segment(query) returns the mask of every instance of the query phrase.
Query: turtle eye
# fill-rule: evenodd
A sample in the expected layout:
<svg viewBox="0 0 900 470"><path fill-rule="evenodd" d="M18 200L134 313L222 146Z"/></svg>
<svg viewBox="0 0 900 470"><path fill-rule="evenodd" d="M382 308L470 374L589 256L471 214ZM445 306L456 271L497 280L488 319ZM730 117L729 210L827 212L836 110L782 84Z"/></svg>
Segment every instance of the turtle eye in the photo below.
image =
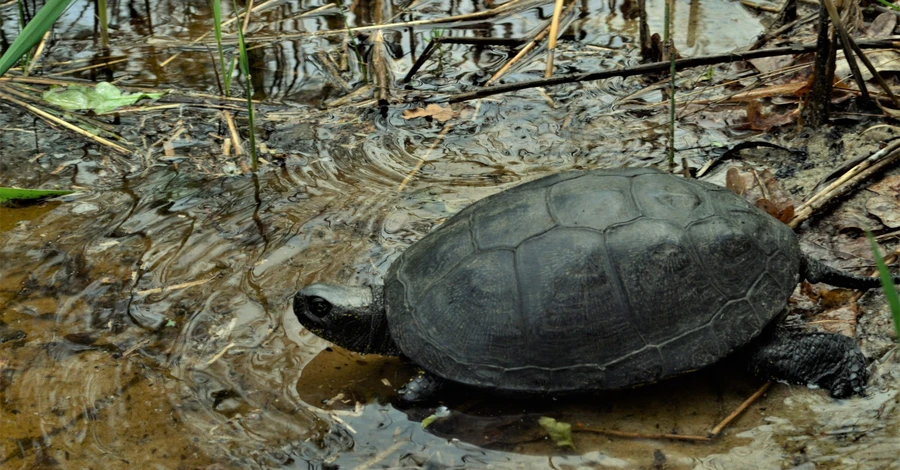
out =
<svg viewBox="0 0 900 470"><path fill-rule="evenodd" d="M308 298L307 302L311 313L320 318L322 318L330 313L332 306L330 302L321 297L316 296L312 296Z"/></svg>

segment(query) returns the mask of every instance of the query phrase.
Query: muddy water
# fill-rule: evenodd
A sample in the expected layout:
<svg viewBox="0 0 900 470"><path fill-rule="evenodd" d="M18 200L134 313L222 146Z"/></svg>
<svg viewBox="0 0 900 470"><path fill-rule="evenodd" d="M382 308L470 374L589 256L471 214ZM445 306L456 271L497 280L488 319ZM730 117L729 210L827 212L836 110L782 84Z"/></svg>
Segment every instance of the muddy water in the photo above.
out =
<svg viewBox="0 0 900 470"><path fill-rule="evenodd" d="M821 392L778 385L713 443L620 438L587 432L575 433L576 450L556 448L536 422L543 415L592 428L642 433L704 434L759 386L735 362L666 383L627 392L518 401L448 390L445 399L451 415L423 429L421 423L435 408L397 408L394 391L414 370L396 359L350 354L307 333L292 316L289 301L297 287L313 281L372 282L381 276L395 255L467 203L522 180L566 168L628 164L622 153L577 147L590 133L555 128L556 136L537 142L519 137L507 122L547 129L562 111L536 105L528 117L506 109L509 121L483 124L478 133L450 134L442 156L426 164L402 193L397 188L415 162L402 143L438 132L393 121L374 126L369 133L347 133L350 120L316 121L318 125L282 164L266 166L258 177L209 175L159 166L127 178L116 188L68 197L67 202L28 210L2 208L4 219L20 219L1 234L3 262L1 372L2 468L126 466L191 469L214 463L225 467L304 468L308 464L330 468L428 467L561 468L637 467L778 468L787 465L884 467L896 458L897 360L880 358L868 398L834 401ZM877 300L869 311L873 318L888 318ZM278 132L297 132L309 123L284 125ZM595 121L586 128L614 124Z"/></svg>
<svg viewBox="0 0 900 470"><path fill-rule="evenodd" d="M735 361L665 383L627 392L524 400L472 395L468 390L451 389L443 396L450 415L422 428L433 407L399 407L394 392L415 370L395 358L353 355L302 330L290 311L290 299L299 286L312 282L377 283L395 256L467 204L519 182L566 169L654 164L664 159L658 116L613 114L615 98L638 88L628 81L555 89L552 103L536 90L469 108L443 139L439 122L403 119L399 108L382 115L357 109L321 111L305 108L266 123L266 144L278 151L257 175L231 176L207 140L209 116L186 115L193 140L178 147L178 158L147 165L97 157L74 138L2 134L8 160L1 183L62 184L92 189L57 202L22 209L0 208L0 468L685 468L886 467L896 463L898 368L883 303L876 294L867 295L864 347L875 363L868 397L839 402L804 388L777 386L713 442L628 439L583 430L574 434L575 449L557 448L536 422L544 415L592 429L640 433L705 434L759 386ZM214 89L207 51L185 50L166 68L159 64L176 52L147 38L194 38L204 33L205 5L158 2L148 8L124 3L111 17L119 29L112 53L130 59L116 73L127 74L131 84L167 84L190 76L188 86L207 91ZM337 43L331 37L276 42L259 57L260 92L270 98L320 104L324 82L308 55ZM699 31L679 49L706 53L729 49L746 38L723 33L757 31L759 23L733 3L697 2L676 12L676 24ZM572 24L575 36L592 45L618 48L633 40L634 27L619 7L595 1L584 6L590 14ZM91 8L70 8L59 31L64 41L50 55L93 58ZM678 135L679 146L692 147L727 140L728 130L686 120ZM461 82L500 56L492 51L478 60L458 50L448 58ZM546 12L537 10L485 28L516 37L526 34ZM338 27L332 15L268 28L285 33ZM270 22L319 6L287 3L267 14ZM622 51L606 56L581 56L587 62L621 63L628 58ZM13 113L0 117L4 129L23 126L32 119ZM58 145L38 159L27 151L32 140ZM469 5L441 5L443 15L469 12ZM125 116L125 124L146 132L145 122ZM366 23L366 12L354 9L347 18ZM730 28L720 18L737 18L743 28ZM175 112L160 117L163 123L183 117ZM703 153L683 153L696 164Z"/></svg>

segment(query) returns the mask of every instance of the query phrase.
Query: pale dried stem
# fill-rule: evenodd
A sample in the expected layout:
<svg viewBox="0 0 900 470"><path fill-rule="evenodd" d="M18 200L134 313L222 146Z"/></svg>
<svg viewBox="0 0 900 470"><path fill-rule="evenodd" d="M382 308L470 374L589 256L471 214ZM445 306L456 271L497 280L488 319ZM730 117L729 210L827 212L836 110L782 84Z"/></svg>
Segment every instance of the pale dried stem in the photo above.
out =
<svg viewBox="0 0 900 470"><path fill-rule="evenodd" d="M433 151L443 140L445 136L454 125L451 123L447 123L429 147L423 156L419 160L415 166L407 175L398 186L397 192L402 192L403 190L426 162Z"/></svg>
<svg viewBox="0 0 900 470"><path fill-rule="evenodd" d="M247 4L247 11L244 16L244 20L241 31L244 33L247 31L251 15L253 12L253 0L250 0Z"/></svg>
<svg viewBox="0 0 900 470"><path fill-rule="evenodd" d="M692 441L711 441L719 436L723 429L731 423L763 395L771 386L772 382L767 382L752 395L743 402L730 414L711 430L707 436L683 434L657 433L647 433L633 432L599 429L581 426L576 426L572 431L579 431L590 432L618 437L642 439L658 439Z"/></svg>
<svg viewBox="0 0 900 470"><path fill-rule="evenodd" d="M340 88L346 93L352 92L352 88L340 75L337 65L329 54L324 51L317 51L314 55L322 66L327 76L331 82Z"/></svg>
<svg viewBox="0 0 900 470"><path fill-rule="evenodd" d="M223 111L223 117L225 120L231 136L232 144L234 148L234 153L237 157L243 154L240 136L238 132L231 113L227 111Z"/></svg>
<svg viewBox="0 0 900 470"><path fill-rule="evenodd" d="M106 67L119 63L127 62L131 59L127 58L124 58L97 64L83 67L79 68L66 70L45 75L47 77L55 77L74 74L84 71L89 70Z"/></svg>
<svg viewBox="0 0 900 470"><path fill-rule="evenodd" d="M886 147L876 152L849 170L840 177L811 197L805 202L796 208L794 217L788 225L792 228L796 228L816 211L834 199L845 194L869 177L891 164L900 158L900 140L896 140Z"/></svg>
<svg viewBox="0 0 900 470"><path fill-rule="evenodd" d="M717 437L725 427L729 425L733 421L756 401L771 387L772 383L767 381L765 384L739 406L727 417L714 428L710 433L711 438Z"/></svg>
<svg viewBox="0 0 900 470"><path fill-rule="evenodd" d="M548 49L547 66L545 72L545 78L551 77L554 69L554 56L559 30L560 19L562 15L562 9L564 4L564 0L556 0L554 7L554 11L550 27L550 38L548 44Z"/></svg>
<svg viewBox="0 0 900 470"><path fill-rule="evenodd" d="M583 426L577 426L572 429L574 431L588 432L616 437L640 439L661 439L672 440L695 441L712 441L711 437L698 435L676 434L663 433L659 434L653 434L612 430L592 428Z"/></svg>
<svg viewBox="0 0 900 470"><path fill-rule="evenodd" d="M0 98L17 105L25 109L52 124L58 125L109 148L124 155L131 155L132 151L101 137L95 135L70 123L56 117L38 108L13 97L6 93L0 91Z"/></svg>
<svg viewBox="0 0 900 470"><path fill-rule="evenodd" d="M550 34L551 30L552 22L550 23L538 34L530 41L511 59L484 84L484 87L488 87L508 72L510 68L521 60L542 41ZM562 16L567 16L576 2L572 2L569 6L562 14Z"/></svg>
<svg viewBox="0 0 900 470"><path fill-rule="evenodd" d="M43 52L46 47L46 44L52 30L53 29L46 31L36 49L34 54L31 59L27 68L24 72L25 75L30 75L35 64L39 59Z"/></svg>
<svg viewBox="0 0 900 470"><path fill-rule="evenodd" d="M165 92L170 95L176 95L194 98L205 99L212 99L224 101L232 101L240 103L242 105L246 105L246 98L239 98L192 92L182 90L127 86L121 86L120 89L128 91L139 91L148 93L161 92ZM93 82L74 80L61 80L44 78L26 77L0 77L0 82L8 81L14 83L46 85L58 85L63 86L78 85L82 86L93 85ZM254 103L257 104L263 103L257 99Z"/></svg>

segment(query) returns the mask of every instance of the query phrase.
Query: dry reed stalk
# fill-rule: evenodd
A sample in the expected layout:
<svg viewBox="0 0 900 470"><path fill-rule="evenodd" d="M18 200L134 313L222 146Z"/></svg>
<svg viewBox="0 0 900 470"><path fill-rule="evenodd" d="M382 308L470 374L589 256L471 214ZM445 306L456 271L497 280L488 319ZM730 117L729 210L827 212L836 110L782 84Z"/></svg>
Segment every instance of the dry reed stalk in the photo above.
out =
<svg viewBox="0 0 900 470"><path fill-rule="evenodd" d="M521 60L542 41L551 33L551 24L547 25L512 58L497 71L484 85L484 87L488 87L508 72L510 68ZM575 4L573 1L562 14L562 16L567 16L571 11Z"/></svg>
<svg viewBox="0 0 900 470"><path fill-rule="evenodd" d="M52 27L51 29L46 31L38 45L36 49L34 54L28 64L28 67L23 71L24 75L30 75L33 69L34 65L39 59L46 47L47 41L52 31Z"/></svg>
<svg viewBox="0 0 900 470"><path fill-rule="evenodd" d="M550 27L550 37L548 45L548 53L545 74L545 78L551 78L554 68L554 58L556 45L559 32L559 26L564 0L556 0L554 7L554 11Z"/></svg>
<svg viewBox="0 0 900 470"><path fill-rule="evenodd" d="M22 101L4 92L0 91L0 98L17 105L25 109L43 119L52 125L58 125L109 148L119 153L127 156L132 154L132 151L101 137L95 135L70 123L56 117L36 107Z"/></svg>
<svg viewBox="0 0 900 470"><path fill-rule="evenodd" d="M787 224L792 228L796 228L811 216L815 212L836 198L845 194L865 180L894 162L900 159L900 140L896 140L888 146L876 152L849 170L840 177L812 196L805 202L795 209L795 217Z"/></svg>

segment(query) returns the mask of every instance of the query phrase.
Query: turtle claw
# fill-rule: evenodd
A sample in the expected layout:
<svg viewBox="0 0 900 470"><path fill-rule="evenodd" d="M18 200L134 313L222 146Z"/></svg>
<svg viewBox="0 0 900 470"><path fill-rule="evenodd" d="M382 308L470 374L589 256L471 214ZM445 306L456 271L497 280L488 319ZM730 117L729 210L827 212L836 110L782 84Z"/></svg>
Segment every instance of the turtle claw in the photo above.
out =
<svg viewBox="0 0 900 470"><path fill-rule="evenodd" d="M432 397L443 385L443 380L425 371L420 370L409 382L398 390L399 397L403 402L410 403L415 403L425 401Z"/></svg>
<svg viewBox="0 0 900 470"><path fill-rule="evenodd" d="M853 395L863 396L868 375L866 359L853 339L836 333L795 333L779 330L771 337L760 342L756 351L751 354L750 363L751 370L758 376L765 379L786 381L790 383L814 386L827 389L833 398L847 398Z"/></svg>

